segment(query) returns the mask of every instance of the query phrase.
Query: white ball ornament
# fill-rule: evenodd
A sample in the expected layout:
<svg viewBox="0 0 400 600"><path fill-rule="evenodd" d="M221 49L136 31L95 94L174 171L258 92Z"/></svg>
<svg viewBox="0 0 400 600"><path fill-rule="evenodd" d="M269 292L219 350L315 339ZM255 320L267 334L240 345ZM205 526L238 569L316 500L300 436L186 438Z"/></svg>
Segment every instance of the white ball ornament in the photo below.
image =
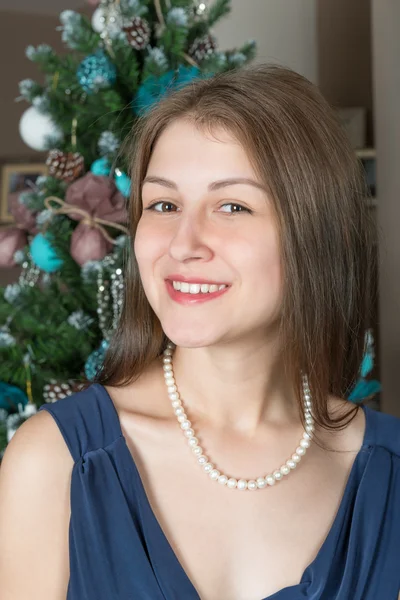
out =
<svg viewBox="0 0 400 600"><path fill-rule="evenodd" d="M99 7L94 11L94 12L92 16L91 23L93 30L98 33L102 33L105 28L106 24L105 12L103 8Z"/></svg>
<svg viewBox="0 0 400 600"><path fill-rule="evenodd" d="M26 145L35 150L42 151L46 149L46 145L45 144L47 136L53 136L62 137L62 133L61 131L52 120L49 115L41 113L34 106L30 106L23 114L20 120L19 127L19 132L22 139Z"/></svg>

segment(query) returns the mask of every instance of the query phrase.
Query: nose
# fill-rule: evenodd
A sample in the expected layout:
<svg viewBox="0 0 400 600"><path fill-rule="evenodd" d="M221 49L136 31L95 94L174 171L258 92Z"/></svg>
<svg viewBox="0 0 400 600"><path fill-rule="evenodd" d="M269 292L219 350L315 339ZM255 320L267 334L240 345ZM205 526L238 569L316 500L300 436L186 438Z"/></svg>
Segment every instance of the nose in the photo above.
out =
<svg viewBox="0 0 400 600"><path fill-rule="evenodd" d="M176 222L176 226L172 236L169 247L169 253L172 258L179 262L188 262L194 260L200 260L207 261L212 258L213 253L209 245L206 241L206 224L204 219L201 215L188 214L182 217Z"/></svg>

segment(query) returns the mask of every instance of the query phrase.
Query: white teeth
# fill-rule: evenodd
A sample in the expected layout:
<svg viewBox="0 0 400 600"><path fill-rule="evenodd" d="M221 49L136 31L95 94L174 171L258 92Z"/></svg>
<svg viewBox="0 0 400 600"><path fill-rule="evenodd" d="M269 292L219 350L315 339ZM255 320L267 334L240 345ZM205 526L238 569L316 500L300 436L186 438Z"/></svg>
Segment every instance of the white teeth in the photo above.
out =
<svg viewBox="0 0 400 600"><path fill-rule="evenodd" d="M173 281L173 286L175 290L180 291L184 293L189 293L194 295L201 293L205 294L206 293L212 293L226 288L227 286L223 284L219 285L213 284L190 284L186 282Z"/></svg>

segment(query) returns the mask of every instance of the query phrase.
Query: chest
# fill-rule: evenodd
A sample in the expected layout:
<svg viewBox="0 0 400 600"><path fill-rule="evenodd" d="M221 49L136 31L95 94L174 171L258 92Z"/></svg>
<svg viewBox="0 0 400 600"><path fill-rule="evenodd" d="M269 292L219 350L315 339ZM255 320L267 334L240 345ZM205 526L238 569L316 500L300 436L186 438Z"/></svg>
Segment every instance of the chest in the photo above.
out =
<svg viewBox="0 0 400 600"><path fill-rule="evenodd" d="M315 558L332 526L341 501L354 458L352 454L341 460L329 459L320 451L310 452L299 467L281 482L272 487L254 492L230 490L211 481L185 450L164 442L163 453L155 444L153 439L139 429L125 436L139 470L150 505L174 553L202 600L262 600L284 588L299 583L305 569Z"/></svg>

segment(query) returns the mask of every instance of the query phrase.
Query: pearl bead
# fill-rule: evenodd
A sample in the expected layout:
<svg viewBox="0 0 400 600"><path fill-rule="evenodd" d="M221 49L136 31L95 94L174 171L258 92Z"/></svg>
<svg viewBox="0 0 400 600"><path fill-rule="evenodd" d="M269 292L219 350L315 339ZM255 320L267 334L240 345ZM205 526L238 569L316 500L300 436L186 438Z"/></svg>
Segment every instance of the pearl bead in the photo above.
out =
<svg viewBox="0 0 400 600"><path fill-rule="evenodd" d="M203 455L200 455L197 460L200 465L206 464L208 461L207 457Z"/></svg>
<svg viewBox="0 0 400 600"><path fill-rule="evenodd" d="M239 479L237 483L237 489L242 490L246 490L247 488L247 481L243 479Z"/></svg>
<svg viewBox="0 0 400 600"><path fill-rule="evenodd" d="M295 463L299 463L301 460L301 456L300 456L296 453L295 453L292 455L292 459Z"/></svg>
<svg viewBox="0 0 400 600"><path fill-rule="evenodd" d="M183 432L186 437L190 438L194 436L194 431L191 427L190 429L188 429Z"/></svg>
<svg viewBox="0 0 400 600"><path fill-rule="evenodd" d="M188 445L194 447L192 446L196 446L198 443L198 439L195 437L193 437L188 440Z"/></svg>
<svg viewBox="0 0 400 600"><path fill-rule="evenodd" d="M220 473L217 469L213 469L209 474L209 475L211 479L216 480L219 478L220 474Z"/></svg>
<svg viewBox="0 0 400 600"><path fill-rule="evenodd" d="M177 392L177 388L176 385L170 385L167 387L168 393L169 394L171 394Z"/></svg>
<svg viewBox="0 0 400 600"><path fill-rule="evenodd" d="M306 439L302 439L300 442L300 446L304 448L309 448L310 446L310 441Z"/></svg>
<svg viewBox="0 0 400 600"><path fill-rule="evenodd" d="M172 360L171 355L169 356L164 356L163 361L164 364L168 364L172 363Z"/></svg>
<svg viewBox="0 0 400 600"><path fill-rule="evenodd" d="M225 475L220 475L218 478L218 483L220 483L222 485L226 485L228 480L227 476Z"/></svg>
<svg viewBox="0 0 400 600"><path fill-rule="evenodd" d="M282 477L283 477L281 472L277 470L275 472L274 470L273 476L277 482L278 481L282 479Z"/></svg>
<svg viewBox="0 0 400 600"><path fill-rule="evenodd" d="M300 456L302 456L306 453L306 449L300 446L296 449L296 453Z"/></svg>
<svg viewBox="0 0 400 600"><path fill-rule="evenodd" d="M203 468L206 473L208 473L214 469L214 465L213 467L212 463L207 462L207 463L203 465Z"/></svg>
<svg viewBox="0 0 400 600"><path fill-rule="evenodd" d="M164 367L163 368L164 372L172 372L172 365L170 364L166 364L162 366Z"/></svg>
<svg viewBox="0 0 400 600"><path fill-rule="evenodd" d="M177 416L185 414L184 411L185 410L181 407L179 407L174 410L175 415Z"/></svg>
<svg viewBox="0 0 400 600"><path fill-rule="evenodd" d="M165 380L165 382L167 386L171 386L175 384L175 379L172 377L166 377Z"/></svg>
<svg viewBox="0 0 400 600"><path fill-rule="evenodd" d="M237 480L234 478L229 478L227 482L227 487L231 489L232 489L236 488L237 484Z"/></svg>
<svg viewBox="0 0 400 600"><path fill-rule="evenodd" d="M192 449L193 453L196 455L200 456L202 453L202 448L199 446L194 446Z"/></svg>
<svg viewBox="0 0 400 600"><path fill-rule="evenodd" d="M284 475L288 475L290 471L289 465L288 467L287 464L286 465L282 465L280 469L280 470L283 476Z"/></svg>
<svg viewBox="0 0 400 600"><path fill-rule="evenodd" d="M292 470L296 468L297 464L293 459L288 459L286 463L290 470L291 468Z"/></svg>
<svg viewBox="0 0 400 600"><path fill-rule="evenodd" d="M275 478L271 475L267 475L265 479L267 483L269 486L273 486L276 482Z"/></svg>
<svg viewBox="0 0 400 600"><path fill-rule="evenodd" d="M257 489L257 485L256 481L252 480L250 480L247 485L247 488L252 491Z"/></svg>
<svg viewBox="0 0 400 600"><path fill-rule="evenodd" d="M182 422L186 421L186 416L187 415L183 414L177 417L178 422L182 423Z"/></svg>
<svg viewBox="0 0 400 600"><path fill-rule="evenodd" d="M309 433L305 432L303 434L303 438L309 440L311 439L311 435Z"/></svg>
<svg viewBox="0 0 400 600"><path fill-rule="evenodd" d="M264 489L262 488L266 487L267 483L265 479L266 478L261 477L257 479L257 487L260 489Z"/></svg>
<svg viewBox="0 0 400 600"><path fill-rule="evenodd" d="M176 392L174 393L169 394L169 397L171 401L175 401L179 400L179 394Z"/></svg>
<svg viewBox="0 0 400 600"><path fill-rule="evenodd" d="M182 404L180 400L178 399L173 401L172 400L172 404L171 402L173 408L177 408L181 406L182 406Z"/></svg>
<svg viewBox="0 0 400 600"><path fill-rule="evenodd" d="M190 428L191 424L192 423L188 420L185 421L181 423L181 428L184 430L188 430Z"/></svg>

